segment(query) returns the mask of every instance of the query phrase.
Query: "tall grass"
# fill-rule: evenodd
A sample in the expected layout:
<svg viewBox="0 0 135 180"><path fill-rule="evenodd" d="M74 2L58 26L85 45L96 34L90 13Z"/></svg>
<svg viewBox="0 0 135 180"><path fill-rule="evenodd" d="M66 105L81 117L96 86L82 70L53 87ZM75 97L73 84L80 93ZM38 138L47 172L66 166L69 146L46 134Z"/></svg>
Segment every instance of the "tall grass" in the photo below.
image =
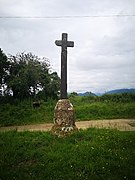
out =
<svg viewBox="0 0 135 180"><path fill-rule="evenodd" d="M107 94L100 97L94 96L81 97L77 96L71 97L70 99L73 104L75 108L76 114L76 119L78 120L105 119L109 119L128 118L135 118L135 94L125 93L123 94L117 94L107 95Z"/></svg>
<svg viewBox="0 0 135 180"><path fill-rule="evenodd" d="M106 119L111 119L128 118L135 118L135 103L116 103L108 102L110 103L100 102L95 102L97 103L81 104L74 104L74 105L76 112L76 116L77 120L83 120Z"/></svg>
<svg viewBox="0 0 135 180"><path fill-rule="evenodd" d="M135 179L135 173L134 169L135 165L135 132L120 132L115 130L95 129L89 129L84 131L80 131L74 134L69 137L61 138L54 136L49 133L41 132L22 132L20 133L15 131L13 132L0 133L0 179L6 180L13 179L21 180L26 179L30 179L37 180L41 179L50 180L64 180L83 180L81 179L90 180L102 180L106 179L111 180L121 180L125 179L130 180Z"/></svg>
<svg viewBox="0 0 135 180"><path fill-rule="evenodd" d="M71 101L74 106L76 119L78 121L87 120L104 119L108 119L129 118L135 118L135 95L133 94L125 94L121 95L104 95L100 97L91 96L85 97L81 97L77 96L71 97L70 98ZM11 100L6 102L0 103L0 126L18 125L27 124L40 123L44 123L53 122L53 118L54 110L56 103L56 101L52 100L46 101L48 102L41 101L41 106L38 108L33 109L31 100L26 100L22 101L16 100L11 101Z"/></svg>
<svg viewBox="0 0 135 180"><path fill-rule="evenodd" d="M36 123L47 123L52 121L53 119L53 113L56 102L56 101L51 100L47 102L42 101L40 107L34 109L32 105L32 102L28 100L23 100L25 101L18 101L15 103L9 103L1 104L0 107L0 124L4 126L15 125L31 124Z"/></svg>

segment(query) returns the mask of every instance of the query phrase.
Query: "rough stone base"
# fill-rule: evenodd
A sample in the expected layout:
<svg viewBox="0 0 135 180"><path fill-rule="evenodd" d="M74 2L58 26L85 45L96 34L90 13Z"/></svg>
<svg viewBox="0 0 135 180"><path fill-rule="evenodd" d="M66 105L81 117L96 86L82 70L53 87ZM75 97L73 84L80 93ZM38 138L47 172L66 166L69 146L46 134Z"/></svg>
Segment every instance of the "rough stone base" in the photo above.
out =
<svg viewBox="0 0 135 180"><path fill-rule="evenodd" d="M62 99L58 101L55 107L54 118L54 125L51 130L53 134L55 134L59 136L63 136L68 135L78 130L75 124L75 119L73 106L68 99Z"/></svg>

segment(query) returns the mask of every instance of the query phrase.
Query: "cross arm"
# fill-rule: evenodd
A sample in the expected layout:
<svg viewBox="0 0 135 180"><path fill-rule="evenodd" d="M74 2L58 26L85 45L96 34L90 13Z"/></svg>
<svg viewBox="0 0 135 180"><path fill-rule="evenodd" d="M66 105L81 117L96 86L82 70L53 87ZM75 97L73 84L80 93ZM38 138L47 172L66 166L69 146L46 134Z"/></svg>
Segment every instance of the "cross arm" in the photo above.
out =
<svg viewBox="0 0 135 180"><path fill-rule="evenodd" d="M67 43L67 47L74 47L74 42L72 41L68 41Z"/></svg>
<svg viewBox="0 0 135 180"><path fill-rule="evenodd" d="M62 46L62 41L60 40L56 40L55 43L57 46Z"/></svg>
<svg viewBox="0 0 135 180"><path fill-rule="evenodd" d="M72 41L67 41L65 44L67 47L74 47L74 42ZM64 42L60 40L56 40L55 43L57 46L61 46L65 43L62 43Z"/></svg>

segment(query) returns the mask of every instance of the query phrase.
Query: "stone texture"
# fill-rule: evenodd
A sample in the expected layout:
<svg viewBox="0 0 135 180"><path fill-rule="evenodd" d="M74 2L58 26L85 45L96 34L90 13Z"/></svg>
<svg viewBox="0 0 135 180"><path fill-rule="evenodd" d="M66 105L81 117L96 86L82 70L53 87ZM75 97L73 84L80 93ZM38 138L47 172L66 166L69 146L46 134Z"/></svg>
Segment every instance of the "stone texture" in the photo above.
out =
<svg viewBox="0 0 135 180"><path fill-rule="evenodd" d="M62 99L58 101L55 108L54 117L54 126L52 128L52 132L57 135L60 136L64 136L70 134L75 131L77 131L77 128L75 124L75 119L74 110L73 106L68 99Z"/></svg>

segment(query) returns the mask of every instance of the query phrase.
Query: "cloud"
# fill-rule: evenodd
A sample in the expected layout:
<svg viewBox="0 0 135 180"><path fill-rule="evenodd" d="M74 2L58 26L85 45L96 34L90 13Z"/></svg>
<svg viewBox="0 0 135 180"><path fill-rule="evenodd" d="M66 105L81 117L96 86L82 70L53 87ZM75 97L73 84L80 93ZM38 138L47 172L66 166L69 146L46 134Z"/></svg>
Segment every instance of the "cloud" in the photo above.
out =
<svg viewBox="0 0 135 180"><path fill-rule="evenodd" d="M117 88L135 88L135 80L134 82L135 73L135 17L100 17L98 18L91 18L47 19L0 19L0 47L7 53L14 54L25 51L27 52L31 52L39 56L44 56L50 59L53 70L56 70L60 74L60 55L61 49L54 44L55 39L61 39L61 33L66 31L69 35L69 40L73 40L75 43L75 48L68 48L68 91L90 91L97 92L109 90ZM70 15L102 15L125 14L134 14L135 10L135 0L83 0L74 1L72 0L38 0L25 0L21 1L15 0L0 0L0 16L63 16Z"/></svg>

